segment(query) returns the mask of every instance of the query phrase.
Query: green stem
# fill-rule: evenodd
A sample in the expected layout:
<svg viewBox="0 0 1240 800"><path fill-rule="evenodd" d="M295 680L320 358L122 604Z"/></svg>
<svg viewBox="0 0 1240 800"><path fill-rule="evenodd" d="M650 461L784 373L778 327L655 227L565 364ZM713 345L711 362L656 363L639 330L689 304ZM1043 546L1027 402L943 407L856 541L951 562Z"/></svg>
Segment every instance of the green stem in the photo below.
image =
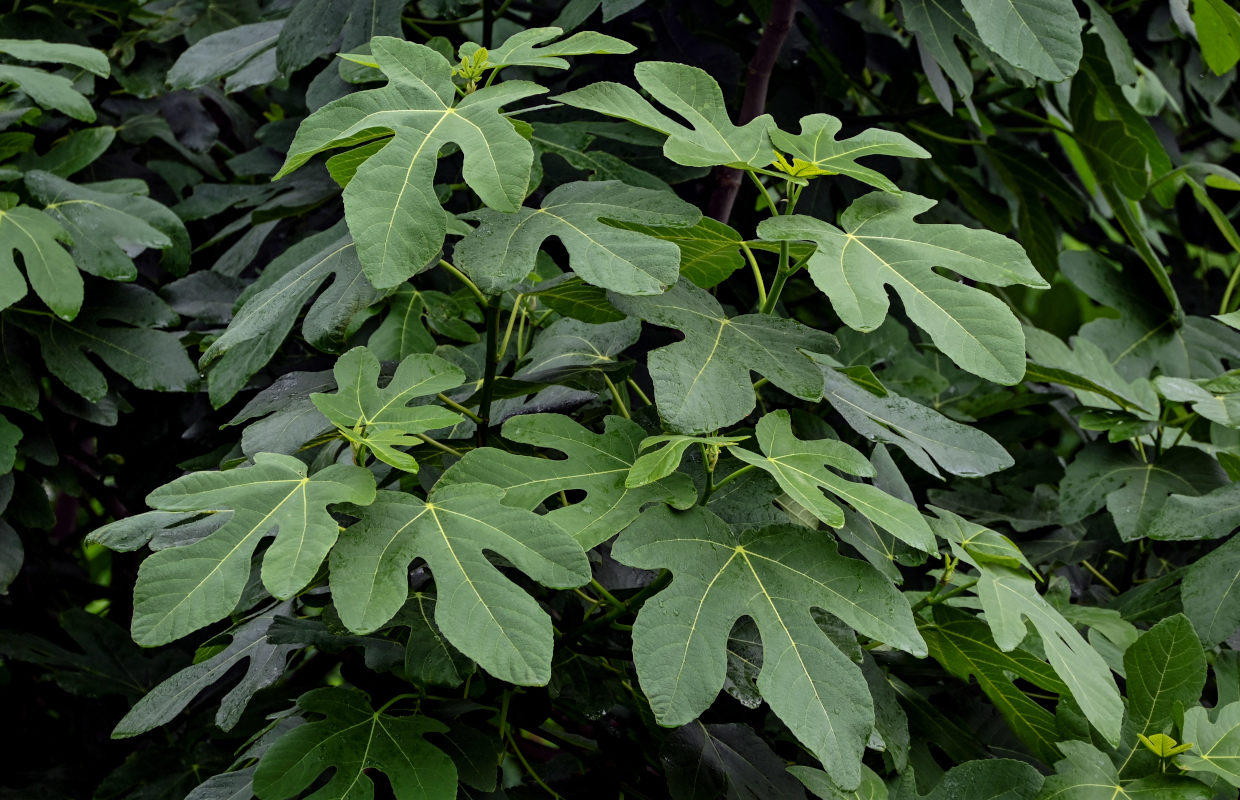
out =
<svg viewBox="0 0 1240 800"><path fill-rule="evenodd" d="M556 800L562 800L561 796L548 785L544 781L527 760L513 737L509 733L506 738L511 749L514 754L532 780L552 798Z"/></svg>
<svg viewBox="0 0 1240 800"><path fill-rule="evenodd" d="M671 574L669 570L664 569L646 586L626 601L618 608L613 608L603 615L587 621L565 637L563 644L570 644L595 629L608 625L616 619L638 608L651 596L666 586L671 581Z"/></svg>
<svg viewBox="0 0 1240 800"><path fill-rule="evenodd" d="M408 698L418 699L418 695L411 693L406 693L397 695L386 702L374 713L381 714L393 705L401 700Z"/></svg>
<svg viewBox="0 0 1240 800"><path fill-rule="evenodd" d="M635 392L645 405L654 405L651 400L644 392L632 377L626 379L626 384Z"/></svg>
<svg viewBox="0 0 1240 800"><path fill-rule="evenodd" d="M499 305L500 298L496 296L487 301L485 309L486 327L486 337L484 371L480 392L478 416L480 420L477 424L477 440L480 447L485 446L489 427L494 385L498 363L497 353L498 349Z"/></svg>
<svg viewBox="0 0 1240 800"><path fill-rule="evenodd" d="M623 398L622 397L618 388L606 373L602 373L603 378L608 388L621 415L626 419L632 419L631 415Z"/></svg>
<svg viewBox="0 0 1240 800"><path fill-rule="evenodd" d="M771 211L772 215L778 215L775 207L770 198L770 194L752 170L745 170L747 175L757 188L761 197L762 197Z"/></svg>
<svg viewBox="0 0 1240 800"><path fill-rule="evenodd" d="M1240 263L1238 263L1231 274L1219 307L1219 315L1228 313L1231 305L1232 297L1240 280Z"/></svg>
<svg viewBox="0 0 1240 800"><path fill-rule="evenodd" d="M914 613L927 605L936 605L955 597L972 588L977 584L978 580L974 580L966 584L959 586L948 592L942 594L938 594L939 585L936 585L935 589L917 603L913 605L911 609Z"/></svg>
<svg viewBox="0 0 1240 800"><path fill-rule="evenodd" d="M476 423L480 422L482 418L476 413L464 406L454 401L443 393L439 393L436 398L448 407L462 414Z"/></svg>
<svg viewBox="0 0 1240 800"><path fill-rule="evenodd" d="M524 306L523 301L524 295L518 293L513 300L513 308L508 320L503 339L499 347L498 356L500 359L505 355L511 338L515 321L519 312L524 315Z"/></svg>
<svg viewBox="0 0 1240 800"><path fill-rule="evenodd" d="M424 442L442 451L459 457L463 457L464 453L457 449L436 440L422 433L414 433L415 436Z"/></svg>
<svg viewBox="0 0 1240 800"><path fill-rule="evenodd" d="M477 286L470 278L449 262L441 259L438 264L447 270L460 280L475 296L484 305L488 302L488 298Z"/></svg>
<svg viewBox="0 0 1240 800"><path fill-rule="evenodd" d="M764 281L758 264L755 255L747 242L741 241L740 246L747 259L754 277L756 289L758 294L758 308L764 307L767 297L767 293Z"/></svg>
<svg viewBox="0 0 1240 800"><path fill-rule="evenodd" d="M600 583L595 579L591 579L590 584L591 588L602 597L606 604L614 608L621 608L625 605L613 595Z"/></svg>
<svg viewBox="0 0 1240 800"><path fill-rule="evenodd" d="M959 138L939 133L915 122L910 122L909 127L925 135L938 140L953 144L964 146L968 146L987 147L987 142L980 140Z"/></svg>
<svg viewBox="0 0 1240 800"><path fill-rule="evenodd" d="M773 280L767 297L761 308L759 313L768 314L772 313L788 279L794 271L789 265L789 241L780 241L779 266Z"/></svg>

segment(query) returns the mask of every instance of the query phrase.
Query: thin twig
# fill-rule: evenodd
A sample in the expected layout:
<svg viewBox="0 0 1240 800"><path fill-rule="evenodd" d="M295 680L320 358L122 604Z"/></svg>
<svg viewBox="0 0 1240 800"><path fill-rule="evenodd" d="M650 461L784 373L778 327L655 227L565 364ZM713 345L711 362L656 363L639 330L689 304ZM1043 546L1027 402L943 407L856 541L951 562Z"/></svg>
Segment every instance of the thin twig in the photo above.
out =
<svg viewBox="0 0 1240 800"><path fill-rule="evenodd" d="M744 125L761 115L765 109L771 75L780 52L791 28L797 7L797 0L774 0L771 11L754 56L749 65L745 91L741 107L737 119L737 125ZM708 216L726 223L731 214L743 178L740 170L724 167L716 171L716 186L708 205Z"/></svg>

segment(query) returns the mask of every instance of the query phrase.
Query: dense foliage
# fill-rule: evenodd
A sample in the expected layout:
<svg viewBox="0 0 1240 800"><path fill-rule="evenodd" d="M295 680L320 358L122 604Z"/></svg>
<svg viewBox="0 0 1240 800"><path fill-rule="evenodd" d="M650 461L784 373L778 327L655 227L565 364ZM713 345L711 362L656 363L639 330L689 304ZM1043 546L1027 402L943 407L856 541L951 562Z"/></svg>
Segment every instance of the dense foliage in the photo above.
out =
<svg viewBox="0 0 1240 800"><path fill-rule="evenodd" d="M545 0L98 0L17 5L0 18L0 235L0 682L7 723L3 798L573 797L1205 800L1237 797L1240 780L1240 311L1238 14L1225 0Z"/></svg>

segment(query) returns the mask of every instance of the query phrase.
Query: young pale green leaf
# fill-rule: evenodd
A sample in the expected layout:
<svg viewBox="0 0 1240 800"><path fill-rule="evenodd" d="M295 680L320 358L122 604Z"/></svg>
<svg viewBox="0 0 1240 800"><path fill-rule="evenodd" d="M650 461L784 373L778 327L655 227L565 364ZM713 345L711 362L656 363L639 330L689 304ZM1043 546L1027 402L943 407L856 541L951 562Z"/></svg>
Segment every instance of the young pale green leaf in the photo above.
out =
<svg viewBox="0 0 1240 800"><path fill-rule="evenodd" d="M1003 302L986 292L934 273L937 266L951 269L968 279L1003 286L1015 284L1047 288L1018 243L994 233L956 225L920 224L913 218L935 206L933 201L916 195L873 192L855 201L841 216L842 230L811 217L798 215L770 218L759 224L758 233L763 239L785 241L804 240L816 242L818 249L808 260L809 275L827 296L845 324L861 332L876 329L887 315L889 300L884 287L891 286L900 297L910 318L930 335L935 344L961 368L1004 385L1019 382L1025 370L1024 337L1019 322Z"/></svg>
<svg viewBox="0 0 1240 800"><path fill-rule="evenodd" d="M1111 743L1118 744L1123 713L1123 703L1106 663L1067 620L1037 593L1033 579L1009 567L980 562L981 577L978 582L977 591L996 642L1003 652L1013 651L1028 634L1026 621L1031 622L1041 638L1048 660L1092 725Z"/></svg>
<svg viewBox="0 0 1240 800"><path fill-rule="evenodd" d="M719 448L733 445L748 438L747 436L706 436L660 435L645 438L639 447L643 450L660 443L664 446L641 456L634 462L625 481L626 488L635 488L649 484L667 477L677 470L686 450L694 444L713 446Z"/></svg>
<svg viewBox="0 0 1240 800"><path fill-rule="evenodd" d="M1240 625L1240 582L1236 577L1240 572L1240 537L1233 536L1223 544L1188 567L1181 586L1181 595L1183 608L1204 645L1211 648L1230 637Z"/></svg>
<svg viewBox="0 0 1240 800"><path fill-rule="evenodd" d="M1019 648L1005 653L995 643L985 623L964 612L940 604L934 607L934 623L921 626L920 631L927 644L931 656L953 675L965 682L972 676L1015 733L1038 758L1049 764L1060 756L1056 744L1062 737L1053 715L1019 688L1013 681L1020 679L1048 692L1065 695L1069 690L1057 677L1051 667L1030 653Z"/></svg>
<svg viewBox="0 0 1240 800"><path fill-rule="evenodd" d="M583 31L551 44L544 44L562 35L564 31L558 27L528 28L512 35L501 44L486 51L486 67L522 66L540 68L568 69L570 63L562 57L590 54L626 54L635 51L634 46L622 40L593 31ZM462 59L472 58L481 47L475 43L469 42L460 47L458 52Z"/></svg>
<svg viewBox="0 0 1240 800"><path fill-rule="evenodd" d="M331 590L344 625L359 633L373 632L390 620L407 601L409 567L414 558L425 559L436 581L435 621L449 642L497 678L521 685L545 685L550 678L552 643L551 620L532 597L515 585L487 560L482 551L494 552L537 581L556 588L576 587L590 580L590 568L582 547L548 518L502 502L504 489L477 483L438 486L426 502L408 494L383 491L373 505L361 511L361 521L348 528L331 554Z"/></svg>
<svg viewBox="0 0 1240 800"><path fill-rule="evenodd" d="M839 119L827 114L814 114L800 119L801 133L794 135L775 128L769 134L776 147L798 160L793 164L800 168L792 174L797 177L843 174L886 192L900 194L899 188L889 179L877 171L856 163L857 159L877 155L914 158L930 158L929 152L901 134L879 129L869 129L843 141L834 138L843 127Z"/></svg>
<svg viewBox="0 0 1240 800"><path fill-rule="evenodd" d="M1066 757L1055 764L1056 773L1046 779L1040 800L1210 800L1214 795L1213 791L1202 782L1178 776L1158 774L1132 781L1120 780L1115 766L1107 756L1091 744L1078 740L1068 740L1059 744ZM1198 707L1191 711L1204 711Z"/></svg>
<svg viewBox="0 0 1240 800"><path fill-rule="evenodd" d="M850 446L834 439L800 440L792 433L789 411L779 410L765 415L758 423L755 433L763 457L742 448L734 448L731 452L735 457L770 473L789 496L825 524L838 528L844 524L844 512L823 494L824 489L847 503L872 522L913 547L928 552L934 552L936 544L929 525L914 506L871 485L844 479L833 473L832 468L863 477L871 477L875 470L862 454Z"/></svg>
<svg viewBox="0 0 1240 800"><path fill-rule="evenodd" d="M631 318L603 324L591 324L568 318L558 320L539 334L533 346L527 354L527 361L512 375L515 379L533 382L553 382L578 373L597 369L606 370L617 366L622 362L615 356L637 342L640 335L640 321Z"/></svg>
<svg viewBox="0 0 1240 800"><path fill-rule="evenodd" d="M302 333L315 346L328 351L341 349L355 316L381 298L362 273L355 246L341 223L332 228L299 241L266 266L259 278L242 297L242 305L224 333L210 345L202 357L200 367L209 368L208 381L212 404L220 407L241 390L252 375L268 363L292 329L302 308L329 278L332 284L312 302L302 324Z"/></svg>
<svg viewBox="0 0 1240 800"><path fill-rule="evenodd" d="M833 541L813 531L776 526L742 535L735 534L720 518L700 507L680 514L659 506L644 513L614 544L612 554L621 564L648 569L670 568L675 576L671 584L642 607L633 628L633 653L642 687L661 725L682 725L694 719L713 702L725 682L727 636L740 615L751 616L757 624L765 653L757 687L772 709L842 787L857 787L861 777L860 755L875 723L870 691L861 672L816 625L810 608L822 608L863 634L921 657L926 651L906 601L888 580L864 562L839 556Z"/></svg>
<svg viewBox="0 0 1240 800"><path fill-rule="evenodd" d="M51 310L64 320L73 320L81 308L84 295L84 284L74 260L62 245L71 245L73 241L68 231L51 217L27 206L0 209L0 308L7 308L23 298L27 292L27 284L17 266L13 253L20 253L30 285Z"/></svg>
<svg viewBox="0 0 1240 800"><path fill-rule="evenodd" d="M464 382L465 374L460 368L434 355L414 354L401 361L390 381L379 389L380 365L378 358L367 348L357 346L337 359L334 370L338 391L331 394L312 393L310 400L354 446L370 448L381 461L405 471L417 473L417 462L410 455L394 448L415 445L421 442L414 434L455 425L462 420L460 415L438 406L424 404L412 406L413 401L456 388Z"/></svg>
<svg viewBox="0 0 1240 800"><path fill-rule="evenodd" d="M192 544L158 551L145 559L138 573L132 631L136 641L146 646L167 643L227 616L234 610L250 574L252 554L262 538L276 529L276 539L263 557L262 581L274 596L288 599L304 587L314 576L339 535L339 527L325 507L334 503L369 504L375 497L375 477L362 467L335 464L308 476L306 465L293 457L261 452L252 467L220 472L199 472L184 476L150 493L147 504L159 510L231 513L227 522L214 533Z"/></svg>
<svg viewBox="0 0 1240 800"><path fill-rule="evenodd" d="M109 381L86 353L92 353L118 374L139 388L161 391L187 391L197 384L199 376L177 334L159 329L178 322L178 316L153 292L134 284L110 284L96 289L91 304L71 324L50 316L23 315L12 321L37 337L42 357L49 371L69 388L91 402L99 402L108 391Z"/></svg>
<svg viewBox="0 0 1240 800"><path fill-rule="evenodd" d="M25 174L26 186L36 198L45 204L45 212L58 221L68 232L72 242L71 253L81 270L113 280L132 281L139 275L132 257L145 248L169 250L164 263L171 271L182 273L187 265L190 248L189 236L181 220L166 207L144 195L147 188L143 182L115 181L82 185L71 183L49 172L34 170Z"/></svg>
<svg viewBox="0 0 1240 800"><path fill-rule="evenodd" d="M1128 751L1119 769L1121 775L1141 752L1144 739L1172 730L1177 707L1191 708L1199 703L1206 680L1206 659L1198 636L1188 618L1180 613L1165 618L1141 635L1123 654L1128 702L1122 732L1121 752Z"/></svg>
<svg viewBox="0 0 1240 800"><path fill-rule="evenodd" d="M520 455L491 447L471 451L442 475L440 486L478 482L505 488L504 504L532 510L560 492L575 490L587 493L579 502L553 508L545 517L570 533L587 550L611 538L637 518L643 505L663 501L681 509L695 504L698 495L688 475L676 473L639 488L629 488L624 483L638 456L645 431L635 423L618 417L608 417L602 435L592 432L567 416L555 414L530 414L513 417L503 425L503 438L519 443L559 451L566 458L554 459Z"/></svg>
<svg viewBox="0 0 1240 800"><path fill-rule="evenodd" d="M536 258L545 239L556 236L568 251L570 266L576 274L588 283L626 295L658 295L677 280L681 251L671 242L607 224L603 219L659 226L692 226L702 218L697 209L671 193L633 187L614 181L590 181L563 184L546 195L539 209L519 208L515 214L484 210L464 215L480 222L479 226L455 246L454 261L483 291L493 295L514 288L534 270Z"/></svg>
<svg viewBox="0 0 1240 800"><path fill-rule="evenodd" d="M1190 448L1172 448L1152 462L1145 461L1128 447L1093 444L1080 451L1066 470L1060 486L1060 509L1065 522L1075 522L1099 510L1105 503L1123 540L1130 541L1155 534L1176 536L1175 526L1153 526L1170 495L1199 496L1227 484L1226 475L1215 460L1199 450Z"/></svg>
<svg viewBox="0 0 1240 800"><path fill-rule="evenodd" d="M216 724L223 730L233 729L253 694L283 677L287 657L298 646L272 643L267 636L276 615L289 613L289 605L285 604L245 622L228 632L229 644L210 657L185 668L163 681L138 701L112 731L112 738L126 738L138 735L171 721L199 695L219 682L243 661L247 662L244 676L222 699L215 717Z"/></svg>
<svg viewBox="0 0 1240 800"><path fill-rule="evenodd" d="M610 294L610 302L621 311L657 325L680 330L685 340L650 352L648 362L660 415L672 430L682 433L706 433L727 427L748 415L756 405L750 378L751 370L765 376L776 386L797 397L813 401L821 397L824 381L820 368L800 350L821 353L837 350L836 338L790 320L758 313L729 318L718 301L704 290L682 280L666 293L653 297L628 297Z"/></svg>
<svg viewBox="0 0 1240 800"><path fill-rule="evenodd" d="M253 793L261 800L287 800L299 796L327 770L333 770L330 780L314 793L319 800L367 800L374 796L375 785L367 770L380 770L386 777L396 797L448 800L456 797L458 774L451 757L424 739L425 734L446 732L448 727L425 716L397 717L373 710L365 695L353 688L327 687L312 690L299 698L298 705L304 711L324 718L295 728L282 735L261 758L253 775Z"/></svg>
<svg viewBox="0 0 1240 800"><path fill-rule="evenodd" d="M1234 702L1215 710L1213 721L1208 710L1199 705L1188 709L1184 716L1181 739L1194 745L1192 749L1176 757L1176 765L1191 772L1204 772L1220 777L1234 787L1240 787L1240 703Z"/></svg>
<svg viewBox="0 0 1240 800"><path fill-rule="evenodd" d="M385 146L360 165L344 191L346 217L367 277L378 288L394 287L434 263L447 233L447 218L433 187L440 149L455 142L464 153L463 178L486 205L501 212L517 211L528 187L533 154L529 143L498 110L504 105L546 90L524 81L510 81L477 90L453 104L456 95L449 62L432 48L387 37L375 37L371 43L375 61L389 81L384 87L349 94L315 111L301 124L276 179L298 168L320 151L364 144L390 131L394 134Z"/></svg>
<svg viewBox="0 0 1240 800"><path fill-rule="evenodd" d="M1083 53L1081 34L1083 23L1071 0L963 0L963 5L972 18L980 38L993 51L1011 64L1048 81L1057 82L1072 76L1076 72Z"/></svg>
<svg viewBox="0 0 1240 800"><path fill-rule="evenodd" d="M1203 60L1215 74L1220 76L1232 69L1240 59L1240 13L1231 5L1221 0L1196 0L1193 4L1192 18L1195 26Z"/></svg>
<svg viewBox="0 0 1240 800"><path fill-rule="evenodd" d="M926 406L892 393L880 399L835 369L825 368L826 388L824 397L854 430L870 440L896 445L917 465L938 478L940 474L935 463L951 474L972 477L990 474L1010 467L1015 461L1000 443L979 429L956 422Z"/></svg>
<svg viewBox="0 0 1240 800"><path fill-rule="evenodd" d="M688 166L730 165L740 168L760 168L772 163L775 153L768 135L775 125L770 115L764 114L740 127L734 125L718 84L706 71L683 64L666 62L641 62L634 71L638 84L655 99L685 119L689 128L662 113L633 89L617 83L600 82L552 98L568 105L627 120L667 135L663 150L669 160Z"/></svg>

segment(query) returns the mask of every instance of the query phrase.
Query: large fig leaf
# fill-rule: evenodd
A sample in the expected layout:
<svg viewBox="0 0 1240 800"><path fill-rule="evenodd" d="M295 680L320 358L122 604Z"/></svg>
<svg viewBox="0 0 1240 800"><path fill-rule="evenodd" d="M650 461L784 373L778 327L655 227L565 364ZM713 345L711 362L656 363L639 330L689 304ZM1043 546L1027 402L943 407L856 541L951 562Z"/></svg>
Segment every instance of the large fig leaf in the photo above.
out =
<svg viewBox="0 0 1240 800"><path fill-rule="evenodd" d="M891 286L900 297L911 320L928 333L936 345L961 368L1002 384L1014 384L1024 375L1024 336L1019 322L1005 303L983 290L937 274L935 268L948 268L969 279L1003 286L1018 284L1039 288L1047 288L1019 244L996 233L951 225L917 223L913 218L935 206L934 201L916 195L873 192L855 201L839 218L843 230L816 219L799 215L770 218L759 224L758 233L764 240L812 240L819 247L808 260L809 273L820 290L827 294L843 323L861 332L876 329L888 315L889 299L884 287Z"/></svg>
<svg viewBox="0 0 1240 800"><path fill-rule="evenodd" d="M935 539L930 527L914 506L871 485L847 480L836 475L833 469L864 477L872 477L875 469L862 454L847 444L834 439L800 440L792 433L789 411L779 410L766 415L759 421L755 432L762 456L739 447L730 450L733 456L770 473L793 499L825 524L838 528L845 524L844 512L823 494L824 489L845 501L872 522L913 547L929 552L935 550Z"/></svg>
<svg viewBox="0 0 1240 800"><path fill-rule="evenodd" d="M979 429L953 421L933 409L892 393L878 398L835 369L825 369L826 386L824 397L852 428L870 440L897 445L916 465L939 478L936 465L953 474L972 477L990 474L1011 467L1015 461L998 441Z"/></svg>
<svg viewBox="0 0 1240 800"><path fill-rule="evenodd" d="M1040 638L1048 661L1090 722L1109 743L1118 745L1124 709L1122 699L1105 661L1068 620L1037 592L1033 578L1018 568L1025 558L1014 544L982 526L971 523L952 513L938 510L939 519L931 520L936 534L949 541L956 556L978 568L980 575L976 590L996 643L1003 652L1014 651L1028 635L1027 622L1032 623Z"/></svg>
<svg viewBox="0 0 1240 800"><path fill-rule="evenodd" d="M657 325L681 330L685 340L650 352L648 362L661 417L671 428L682 433L706 433L727 427L748 415L756 405L750 378L751 370L765 376L775 385L793 395L810 401L820 398L825 382L820 368L799 350L822 353L832 352L838 347L834 337L791 320L758 313L729 318L717 300L704 290L683 280L664 294L653 297L628 297L612 294L608 298L617 309Z"/></svg>
<svg viewBox="0 0 1240 800"><path fill-rule="evenodd" d="M356 689L326 686L301 695L297 705L305 712L323 716L322 720L301 725L284 734L262 757L253 775L253 792L261 800L285 800L300 796L325 770L334 769L330 780L313 794L324 800L368 800L374 796L375 786L367 771L375 768L385 774L395 797L449 800L456 797L458 774L451 757L424 739L425 734L447 732L444 724L423 716L394 716L373 710L365 695Z"/></svg>
<svg viewBox="0 0 1240 800"><path fill-rule="evenodd" d="M873 701L862 671L821 631L810 612L812 607L828 611L864 635L920 656L927 653L906 601L885 577L864 562L840 556L832 539L804 529L776 526L738 536L717 516L699 507L680 514L659 506L645 513L616 540L612 554L619 562L644 569L671 569L675 576L670 586L646 603L634 623L633 652L641 684L661 725L688 724L714 701L725 681L728 635L739 616L750 616L758 623L764 654L757 687L773 710L841 785L855 787L861 779L860 757L874 725Z"/></svg>
<svg viewBox="0 0 1240 800"><path fill-rule="evenodd" d="M63 320L72 320L77 316L83 302L84 284L74 260L62 245L72 245L72 238L65 228L49 216L28 206L18 206L0 210L0 308L5 308L22 299L27 293L27 279L37 295ZM20 253L26 274L24 279L13 255L14 251Z"/></svg>
<svg viewBox="0 0 1240 800"><path fill-rule="evenodd" d="M1209 800L1215 795L1211 789L1199 781L1171 774L1156 774L1133 781L1120 780L1116 767L1108 756L1089 743L1077 739L1059 743L1066 757L1055 764L1056 774L1047 778L1040 797L1067 800ZM1205 711L1199 707L1190 711Z"/></svg>
<svg viewBox="0 0 1240 800"><path fill-rule="evenodd" d="M634 69L638 84L653 97L689 122L688 128L662 113L633 89L613 82L600 82L554 97L559 102L610 116L622 118L667 135L663 151L671 161L688 166L728 165L738 167L765 167L773 161L775 154L768 135L775 125L770 115L764 114L740 127L734 125L718 84L706 71L683 64L666 62L641 62Z"/></svg>
<svg viewBox="0 0 1240 800"><path fill-rule="evenodd" d="M1019 679L1050 692L1066 693L1067 689L1047 664L1030 653L1019 648L1006 653L997 647L985 623L967 614L941 604L935 607L934 624L926 624L920 629L932 657L951 673L966 682L972 677L1021 740L1044 762L1051 763L1059 757L1056 744L1062 737L1053 715L1018 687L1014 680Z"/></svg>
<svg viewBox="0 0 1240 800"><path fill-rule="evenodd" d="M132 281L139 275L132 254L147 248L164 250L164 267L175 273L183 273L188 263L191 248L189 236L181 220L168 208L146 196L147 186L143 181L122 180L82 185L72 183L49 172L34 170L25 174L25 183L34 196L45 204L45 212L62 224L72 238L71 253L81 270L113 280Z"/></svg>
<svg viewBox="0 0 1240 800"><path fill-rule="evenodd" d="M329 504L347 502L364 505L374 501L375 479L367 469L350 465L332 465L309 476L304 463L290 456L260 452L252 467L220 472L201 472L189 474L153 491L146 502L158 510L231 513L227 522L209 536L189 545L161 550L148 557L140 567L135 593L135 606L132 630L135 640L144 646L167 643L227 616L236 607L250 573L251 557L262 538L276 529L277 537L263 557L262 582L273 595L286 600L304 587L314 576L338 536L339 527L327 510Z"/></svg>
<svg viewBox="0 0 1240 800"><path fill-rule="evenodd" d="M111 369L138 388L165 391L188 391L198 382L199 376L177 334L158 329L176 324L179 318L168 305L150 290L131 284L106 284L95 291L91 305L71 323L46 315L21 315L12 321L38 339L40 352L49 371L69 388L91 402L99 402L108 391L109 380L86 353L92 353Z"/></svg>
<svg viewBox="0 0 1240 800"><path fill-rule="evenodd" d="M419 466L412 456L395 448L421 443L413 434L454 425L462 420L459 414L435 405L409 405L416 400L452 389L464 382L466 376L460 368L434 355L414 354L403 360L386 386L379 388L380 362L366 347L358 347L347 352L337 360L334 370L338 391L330 394L313 393L309 397L314 404L356 448L368 448L381 460L399 469L416 473Z"/></svg>
<svg viewBox="0 0 1240 800"><path fill-rule="evenodd" d="M266 266L259 278L242 296L240 308L224 333L210 345L200 361L201 368L210 367L208 374L210 397L214 405L221 406L241 390L252 375L268 363L296 323L301 309L330 277L332 284L313 301L302 322L302 332L311 344L328 351L341 349L348 329L356 314L379 300L383 294L374 289L363 275L354 243L341 224L297 242Z"/></svg>
<svg viewBox="0 0 1240 800"><path fill-rule="evenodd" d="M1011 64L1048 81L1062 81L1076 72L1083 53L1081 34L1083 23L1071 0L963 0L963 5L972 18L980 38L992 50Z"/></svg>
<svg viewBox="0 0 1240 800"><path fill-rule="evenodd" d="M771 131L770 136L776 146L794 158L792 174L796 177L843 174L886 192L900 194L898 187L881 173L856 163L856 159L876 155L918 158L930 158L929 152L901 134L879 129L869 129L843 141L836 140L835 135L842 129L842 122L829 114L814 114L801 119L801 133L795 135L777 129Z"/></svg>
<svg viewBox="0 0 1240 800"><path fill-rule="evenodd" d="M228 632L229 644L214 655L179 671L162 682L139 700L112 731L112 738L125 738L138 735L170 721L200 694L222 680L242 661L247 662L246 670L240 682L225 694L215 717L216 725L228 731L236 724L250 699L257 691L273 683L283 676L288 655L299 646L273 643L266 636L277 614L288 614L289 604L282 605L245 622Z"/></svg>
<svg viewBox="0 0 1240 800"><path fill-rule="evenodd" d="M627 54L635 49L633 45L610 36L592 31L582 31L560 41L549 44L544 44L562 35L563 29L556 27L542 27L522 30L509 37L501 44L487 51L486 67L521 66L543 68L568 69L570 63L562 57L589 54ZM481 47L475 43L467 42L458 51L461 58L471 58Z"/></svg>
<svg viewBox="0 0 1240 800"><path fill-rule="evenodd" d="M1240 702L1234 702L1215 710L1213 721L1206 708L1199 706L1188 709L1184 716L1182 738L1194 745L1189 751L1176 757L1176 764L1183 769L1216 775L1235 787L1240 787Z"/></svg>
<svg viewBox="0 0 1240 800"><path fill-rule="evenodd" d="M557 500L549 503L554 508L545 516L573 536L587 550L607 540L635 520L644 504L664 501L678 508L690 507L697 499L697 492L688 476L677 472L663 479L631 489L624 482L639 454L645 431L635 423L613 416L607 418L603 434L592 432L570 418L559 414L535 414L516 416L505 423L501 432L507 440L563 452L563 460L521 455L493 448L482 448L470 452L441 477L441 486L477 481L505 488L504 504L532 510L562 491L585 491L585 497L578 502L559 507Z"/></svg>
<svg viewBox="0 0 1240 800"><path fill-rule="evenodd" d="M474 483L438 487L425 502L410 494L384 491L373 505L361 511L361 521L347 529L331 555L331 589L343 623L356 633L370 633L385 624L402 608L408 596L408 571L413 558L424 558L436 580L435 621L446 638L459 650L499 679L522 685L544 685L551 678L552 622L536 601L496 569L483 554L484 550L496 553L535 580L558 589L578 586L590 580L590 568L582 547L549 520L524 509L501 503L503 488Z"/></svg>
<svg viewBox="0 0 1240 800"><path fill-rule="evenodd" d="M675 244L637 232L608 225L603 219L648 225L688 227L702 218L696 208L670 193L628 186L617 181L586 181L563 184L545 196L539 209L521 208L514 214L483 209L467 216L478 220L480 226L458 243L454 252L455 264L465 271L484 292L495 294L514 288L533 271L543 240L556 236L567 249L572 270L586 282L626 295L657 295L676 282L682 252Z"/></svg>
<svg viewBox="0 0 1240 800"><path fill-rule="evenodd" d="M1123 540L1129 541L1148 536L1160 538L1178 538L1185 533L1203 532L1215 537L1225 535L1229 529L1222 527L1212 532L1201 530L1211 524L1227 525L1225 514L1218 518L1205 514L1188 525L1186 531L1159 513L1169 500L1178 497L1185 499L1204 495L1227 484L1226 474L1214 459L1198 450L1189 448L1171 448L1149 462L1126 447L1093 444L1080 451L1066 470L1060 486L1060 509L1064 522L1078 521L1106 506Z"/></svg>
<svg viewBox="0 0 1240 800"><path fill-rule="evenodd" d="M503 212L516 212L527 190L533 156L531 146L499 111L501 106L546 90L525 81L508 81L478 90L457 101L450 63L434 49L388 37L376 37L370 42L375 64L390 79L386 86L347 95L314 112L301 124L276 179L293 171L323 150L369 143L390 131L395 135L361 164L344 192L346 217L365 273L377 288L393 287L430 265L443 246L448 218L435 194L434 177L440 150L449 143L458 144L464 154L463 178L486 205Z"/></svg>
<svg viewBox="0 0 1240 800"><path fill-rule="evenodd" d="M1181 613L1165 618L1145 632L1125 650L1123 657L1125 669L1128 705L1122 730L1122 748L1128 752L1119 768L1121 773L1148 754L1140 738L1171 733L1177 707L1190 708L1199 703L1206 681L1206 659L1197 634L1190 620Z"/></svg>

